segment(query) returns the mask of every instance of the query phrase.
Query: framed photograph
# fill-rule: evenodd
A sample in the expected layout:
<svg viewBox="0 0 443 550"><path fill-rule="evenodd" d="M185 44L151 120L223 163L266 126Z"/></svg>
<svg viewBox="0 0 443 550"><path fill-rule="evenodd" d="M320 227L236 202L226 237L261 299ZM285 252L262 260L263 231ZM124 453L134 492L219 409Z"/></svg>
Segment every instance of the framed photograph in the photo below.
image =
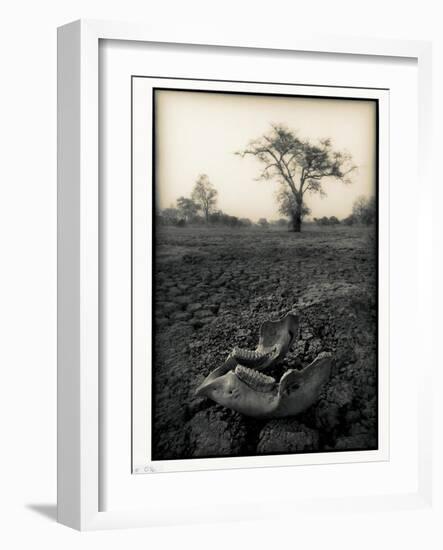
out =
<svg viewBox="0 0 443 550"><path fill-rule="evenodd" d="M427 185L424 158L429 131L429 46L425 43L346 40L298 39L292 43L190 43L186 37L158 37L138 26L86 21L59 28L59 257L58 460L59 522L81 529L203 521L221 519L259 517L269 502L287 501L291 485L291 510L338 500L344 507L358 499L362 506L428 505L431 479L425 474L431 440L424 419L429 412L426 366L417 374L419 322L427 276L418 268L424 229L422 195L411 191ZM402 233L407 226L416 236L405 250ZM203 505L216 492L219 505L215 511ZM231 486L239 497L232 503ZM272 514L285 515L278 506Z"/></svg>
<svg viewBox="0 0 443 550"><path fill-rule="evenodd" d="M133 465L135 473L151 472L310 463L315 452L319 461L387 460L388 456L388 376L389 370L387 332L378 328L387 324L388 307L379 308L387 299L388 262L379 263L379 242L387 243L388 219L379 219L379 202L388 205L388 90L196 80L132 77L133 207L138 219L148 219L151 227L133 222L133 333L144 337L133 340Z"/></svg>

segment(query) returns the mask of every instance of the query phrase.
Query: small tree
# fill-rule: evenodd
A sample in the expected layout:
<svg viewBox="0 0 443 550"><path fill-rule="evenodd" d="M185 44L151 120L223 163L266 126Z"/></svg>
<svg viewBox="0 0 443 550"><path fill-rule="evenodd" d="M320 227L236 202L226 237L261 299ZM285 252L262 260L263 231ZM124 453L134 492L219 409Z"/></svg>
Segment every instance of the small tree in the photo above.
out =
<svg viewBox="0 0 443 550"><path fill-rule="evenodd" d="M325 195L322 185L326 178L332 178L345 183L351 183L350 174L355 168L349 153L333 150L331 139L323 139L316 143L300 139L297 135L282 124L273 124L270 132L257 139L250 142L247 148L237 153L242 157L249 155L256 157L264 167L258 178L267 181L273 179L285 186L293 199L295 208L291 217L293 231L300 232L303 215L304 198L306 193L317 193Z"/></svg>
<svg viewBox="0 0 443 550"><path fill-rule="evenodd" d="M354 220L358 222L366 225L370 225L374 223L376 219L376 204L375 197L368 198L363 196L359 196L355 201L353 205L352 216Z"/></svg>
<svg viewBox="0 0 443 550"><path fill-rule="evenodd" d="M177 224L177 223L180 218L179 211L175 208L170 207L165 209L161 211L160 215L166 225L173 225Z"/></svg>
<svg viewBox="0 0 443 550"><path fill-rule="evenodd" d="M191 196L192 200L198 207L198 209L202 211L207 224L208 223L210 214L214 211L217 201L218 192L210 181L208 176L205 174L201 174L198 178L194 186Z"/></svg>
<svg viewBox="0 0 443 550"><path fill-rule="evenodd" d="M266 218L260 218L257 223L258 223L259 226L263 228L268 228L269 224Z"/></svg>
<svg viewBox="0 0 443 550"><path fill-rule="evenodd" d="M340 224L340 222L336 216L330 216L329 219L329 225L335 225Z"/></svg>
<svg viewBox="0 0 443 550"><path fill-rule="evenodd" d="M363 214L364 211L367 205L367 198L363 196L360 196L354 201L352 209L352 214L355 219L359 221L361 221Z"/></svg>
<svg viewBox="0 0 443 550"><path fill-rule="evenodd" d="M177 198L177 208L181 217L187 222L189 222L193 220L197 214L198 210L198 206L192 199L184 197Z"/></svg>

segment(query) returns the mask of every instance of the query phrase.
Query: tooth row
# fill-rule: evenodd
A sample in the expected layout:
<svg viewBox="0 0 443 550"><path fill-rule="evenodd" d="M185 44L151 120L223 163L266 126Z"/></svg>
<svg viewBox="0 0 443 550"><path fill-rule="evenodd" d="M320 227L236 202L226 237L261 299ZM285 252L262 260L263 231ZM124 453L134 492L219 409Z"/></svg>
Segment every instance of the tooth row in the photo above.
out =
<svg viewBox="0 0 443 550"><path fill-rule="evenodd" d="M275 385L275 379L271 377L259 372L241 365L237 365L235 369L235 373L239 379L249 386L258 391L262 392L266 392L272 390Z"/></svg>
<svg viewBox="0 0 443 550"><path fill-rule="evenodd" d="M255 351L237 348L233 349L233 356L241 363L245 363L246 365L257 366L269 359L273 352L261 352L254 350Z"/></svg>
<svg viewBox="0 0 443 550"><path fill-rule="evenodd" d="M260 353L254 350L254 351L243 349L237 348L235 351L237 355L246 359L257 359L262 357L264 353Z"/></svg>

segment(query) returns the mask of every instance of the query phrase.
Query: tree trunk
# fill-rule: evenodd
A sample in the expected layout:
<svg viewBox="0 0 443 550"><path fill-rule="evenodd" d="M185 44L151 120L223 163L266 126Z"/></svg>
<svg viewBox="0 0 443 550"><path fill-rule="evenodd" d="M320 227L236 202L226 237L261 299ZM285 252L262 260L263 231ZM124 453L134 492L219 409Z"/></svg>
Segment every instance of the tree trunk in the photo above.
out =
<svg viewBox="0 0 443 550"><path fill-rule="evenodd" d="M302 224L301 215L301 208L297 208L297 210L291 212L291 229L289 229L293 232L301 232L301 222Z"/></svg>

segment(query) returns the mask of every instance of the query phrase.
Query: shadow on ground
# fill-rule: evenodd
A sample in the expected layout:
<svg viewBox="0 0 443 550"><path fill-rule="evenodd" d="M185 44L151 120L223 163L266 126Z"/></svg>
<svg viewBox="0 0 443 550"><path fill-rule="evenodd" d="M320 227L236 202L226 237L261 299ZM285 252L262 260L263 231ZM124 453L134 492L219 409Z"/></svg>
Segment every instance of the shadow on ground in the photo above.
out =
<svg viewBox="0 0 443 550"><path fill-rule="evenodd" d="M28 509L52 521L57 521L57 508L56 504L28 504L24 506Z"/></svg>

